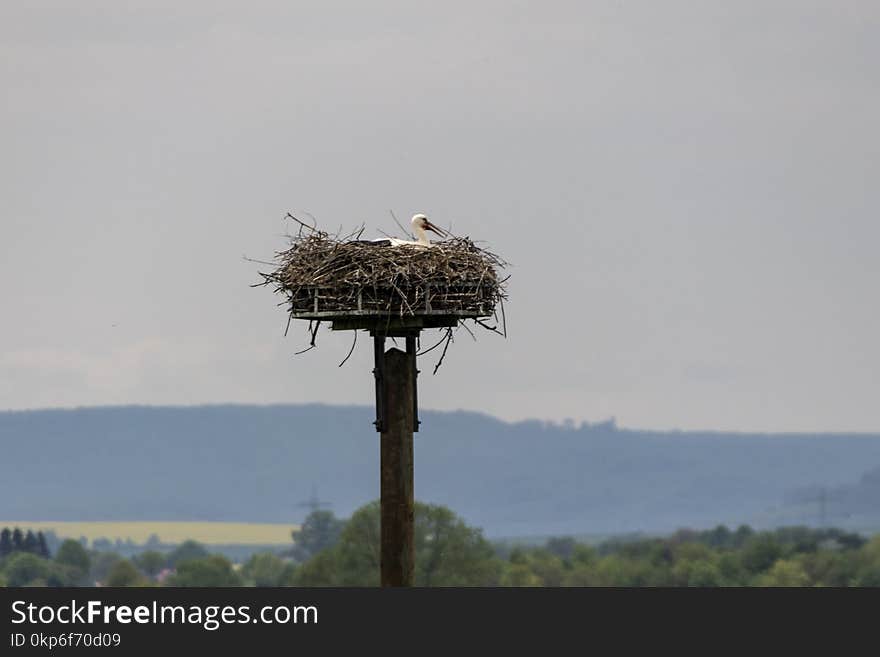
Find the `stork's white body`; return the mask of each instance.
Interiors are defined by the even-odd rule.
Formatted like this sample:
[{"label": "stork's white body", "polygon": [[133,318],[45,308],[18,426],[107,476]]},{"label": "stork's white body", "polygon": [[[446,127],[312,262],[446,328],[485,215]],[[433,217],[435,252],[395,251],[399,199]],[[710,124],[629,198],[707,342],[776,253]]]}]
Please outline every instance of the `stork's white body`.
[{"label": "stork's white body", "polygon": [[434,246],[427,237],[427,231],[432,231],[442,236],[444,232],[432,224],[424,214],[417,214],[412,217],[411,222],[412,229],[417,239],[415,240],[407,240],[396,238],[380,238],[369,241],[376,246],[384,246],[399,247],[403,246],[416,247],[430,247]]}]

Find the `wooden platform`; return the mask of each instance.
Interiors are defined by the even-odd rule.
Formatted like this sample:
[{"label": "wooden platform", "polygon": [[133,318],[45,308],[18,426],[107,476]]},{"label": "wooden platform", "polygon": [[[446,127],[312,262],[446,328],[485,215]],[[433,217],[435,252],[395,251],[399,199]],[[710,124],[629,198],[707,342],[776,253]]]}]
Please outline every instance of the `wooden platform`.
[{"label": "wooden platform", "polygon": [[333,311],[303,312],[290,314],[293,319],[330,322],[332,330],[368,330],[373,335],[385,335],[391,337],[400,337],[413,334],[424,329],[455,327],[460,320],[471,318],[484,318],[492,316],[471,311],[429,310],[401,316],[399,313],[391,314],[385,312],[352,310],[347,312]]}]

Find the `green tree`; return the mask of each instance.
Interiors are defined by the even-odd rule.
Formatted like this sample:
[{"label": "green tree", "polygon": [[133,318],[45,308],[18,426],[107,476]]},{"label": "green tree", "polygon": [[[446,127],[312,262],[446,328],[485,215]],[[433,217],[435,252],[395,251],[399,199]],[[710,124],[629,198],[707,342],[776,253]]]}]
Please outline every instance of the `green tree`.
[{"label": "green tree", "polygon": [[48,561],[36,555],[20,551],[11,555],[6,562],[4,570],[8,586],[13,587],[40,585],[45,585],[50,572]]},{"label": "green tree", "polygon": [[861,551],[864,558],[871,563],[880,566],[880,533],[862,546]]},{"label": "green tree", "polygon": [[148,583],[143,576],[132,562],[126,559],[120,559],[112,565],[106,578],[103,582],[103,585],[109,587],[133,587],[144,586]]},{"label": "green tree", "polygon": [[337,519],[331,511],[321,510],[315,510],[309,514],[299,529],[295,529],[290,533],[295,544],[291,551],[292,556],[299,561],[305,561],[319,552],[334,546],[338,541],[345,523],[342,519]]},{"label": "green tree", "polygon": [[854,557],[855,552],[851,551],[849,553],[835,550],[819,550],[815,553],[803,555],[800,560],[802,566],[812,584],[833,587],[842,587],[851,586],[858,578],[858,559]]},{"label": "green tree", "polygon": [[170,552],[167,558],[167,563],[169,567],[174,568],[179,562],[203,558],[209,556],[209,553],[205,547],[199,543],[193,540],[187,540]]},{"label": "green tree", "polygon": [[[417,586],[476,586],[496,584],[500,582],[502,565],[489,542],[485,540],[479,530],[469,527],[446,507],[416,503],[414,535],[416,559],[414,580]],[[323,550],[299,567],[293,581],[299,586],[378,586],[380,581],[380,508],[378,500],[359,508],[343,527],[337,546]]]},{"label": "green tree", "polygon": [[101,582],[105,581],[113,567],[117,563],[123,559],[118,553],[112,552],[93,552],[91,558],[92,564],[89,575],[89,579],[94,582]]},{"label": "green tree", "polygon": [[760,534],[747,540],[742,549],[742,562],[744,567],[752,574],[759,574],[769,569],[777,559],[781,558],[783,554],[782,548],[772,535],[766,534]]},{"label": "green tree", "polygon": [[668,585],[670,577],[665,567],[652,563],[648,559],[627,557],[623,555],[615,554],[601,558],[596,565],[595,572],[595,586],[614,586],[635,587]]},{"label": "green tree", "polygon": [[56,563],[69,568],[70,574],[70,585],[82,585],[87,578],[91,567],[91,560],[87,551],[79,542],[72,539],[67,539],[59,547],[56,553],[55,560]]},{"label": "green tree", "polygon": [[154,550],[146,550],[132,559],[134,563],[149,579],[154,580],[159,573],[165,568],[168,559],[165,554]]},{"label": "green tree", "polygon": [[741,586],[747,584],[750,576],[743,565],[740,555],[736,552],[732,551],[720,554],[717,565],[725,586]]},{"label": "green tree", "polygon": [[290,563],[286,562],[276,555],[268,552],[252,555],[241,569],[241,575],[246,582],[258,587],[265,587],[282,586],[290,581],[295,567]]},{"label": "green tree", "polygon": [[589,587],[597,585],[596,569],[593,565],[585,564],[573,564],[571,570],[567,572],[563,584],[569,587]]},{"label": "green tree", "polygon": [[[526,552],[512,553],[513,558],[515,554],[519,554],[519,563],[526,565],[530,573],[537,579],[535,584],[510,583],[514,586],[531,585],[550,587],[562,587],[567,578],[566,566],[562,559],[545,548],[536,548]],[[509,568],[506,576],[508,580],[513,576]],[[574,550],[570,551],[573,555]]]},{"label": "green tree", "polygon": [[880,566],[872,566],[874,565],[860,569],[856,577],[853,581],[853,585],[861,587],[868,587],[875,588],[880,587]]},{"label": "green tree", "polygon": [[24,539],[24,535],[19,527],[15,527],[12,533],[12,551],[15,552],[21,551],[23,548]]},{"label": "green tree", "polygon": [[33,554],[39,555],[39,546],[37,538],[35,534],[32,530],[28,530],[24,538],[22,547],[23,551]]},{"label": "green tree", "polygon": [[541,580],[531,569],[528,562],[522,562],[520,563],[512,563],[508,564],[503,574],[501,585],[508,587],[537,587],[541,586]]},{"label": "green tree", "polygon": [[37,535],[37,539],[38,547],[37,554],[42,557],[48,559],[51,557],[50,553],[44,533],[40,530]]},{"label": "green tree", "polygon": [[851,584],[864,587],[880,587],[880,535],[877,535],[863,546],[850,561],[855,564],[854,575]]},{"label": "green tree", "polygon": [[580,587],[589,586],[593,586],[597,585],[596,565],[599,559],[597,551],[594,547],[578,543],[574,549],[570,561],[570,569],[566,573],[563,582],[563,586],[575,586]]},{"label": "green tree", "polygon": [[490,543],[484,538],[480,529],[469,527],[449,509],[443,506],[416,503],[414,539],[416,549],[415,582],[417,586],[486,586],[498,584],[502,567]]},{"label": "green tree", "polygon": [[303,587],[342,586],[339,569],[339,546],[324,550],[298,566],[292,576],[292,586]]},{"label": "green tree", "polygon": [[380,521],[381,516],[379,501],[374,501],[356,510],[345,525],[340,536],[339,544],[334,551],[338,556],[337,577],[339,586],[376,586],[380,585],[381,544]]},{"label": "green tree", "polygon": [[730,546],[733,542],[734,538],[734,534],[724,525],[719,525],[705,533],[703,540],[710,546],[714,548],[721,548]]},{"label": "green tree", "polygon": [[193,587],[233,587],[242,585],[241,577],[233,570],[231,562],[221,555],[211,555],[204,557],[178,562],[175,574],[169,577],[167,582],[168,586]]},{"label": "green tree", "polygon": [[735,531],[731,537],[731,545],[738,548],[743,546],[746,542],[755,535],[755,531],[748,525],[740,525]]},{"label": "green tree", "polygon": [[591,546],[583,544],[579,544],[575,546],[572,554],[571,561],[573,565],[590,565],[595,564],[599,557],[595,548]]},{"label": "green tree", "polygon": [[759,578],[758,585],[768,587],[801,587],[809,585],[809,578],[801,564],[794,560],[778,559],[766,573]]},{"label": "green tree", "polygon": [[720,569],[712,559],[683,559],[675,564],[672,569],[672,575],[675,585],[691,587],[716,587],[724,585],[724,579]]},{"label": "green tree", "polygon": [[8,527],[4,527],[0,533],[0,559],[1,559],[9,555],[13,552],[12,533]]}]

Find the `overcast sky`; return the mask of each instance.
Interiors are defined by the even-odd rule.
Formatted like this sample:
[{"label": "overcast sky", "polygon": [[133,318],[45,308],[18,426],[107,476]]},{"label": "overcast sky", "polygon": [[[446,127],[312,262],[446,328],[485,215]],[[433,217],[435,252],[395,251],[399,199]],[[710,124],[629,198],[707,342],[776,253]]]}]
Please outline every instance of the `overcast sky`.
[{"label": "overcast sky", "polygon": [[350,347],[350,334],[321,333],[318,350],[293,358],[306,342],[304,325],[284,337],[285,314],[268,288],[251,289],[260,267],[242,257],[265,259],[284,246],[285,211],[310,212],[333,231],[366,223],[370,236],[396,229],[387,211],[406,218],[416,212],[490,245],[512,262],[507,340],[485,333],[476,344],[462,331],[438,375],[430,376],[436,352],[425,357],[420,393],[424,408],[481,410],[506,419],[601,420],[614,416],[625,427],[746,430],[880,430],[880,220],[880,84],[880,3],[866,1],[754,0],[523,2],[245,2],[4,0],[0,7],[0,218],[0,409],[85,405],[247,402],[373,403],[371,349],[365,338],[344,368],[336,367]]}]

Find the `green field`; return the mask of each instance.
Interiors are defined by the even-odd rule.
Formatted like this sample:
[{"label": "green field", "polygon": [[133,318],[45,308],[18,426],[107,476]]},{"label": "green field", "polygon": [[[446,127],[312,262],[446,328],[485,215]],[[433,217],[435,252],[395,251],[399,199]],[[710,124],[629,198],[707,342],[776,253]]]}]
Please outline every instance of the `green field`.
[{"label": "green field", "polygon": [[206,522],[153,522],[149,521],[123,522],[86,521],[82,522],[58,521],[0,521],[0,527],[19,527],[36,531],[53,531],[61,538],[75,538],[86,537],[90,542],[99,538],[124,541],[129,540],[137,544],[144,544],[152,534],[156,534],[162,543],[179,543],[189,539],[208,544],[277,545],[291,543],[291,531],[298,526],[293,524]]}]

